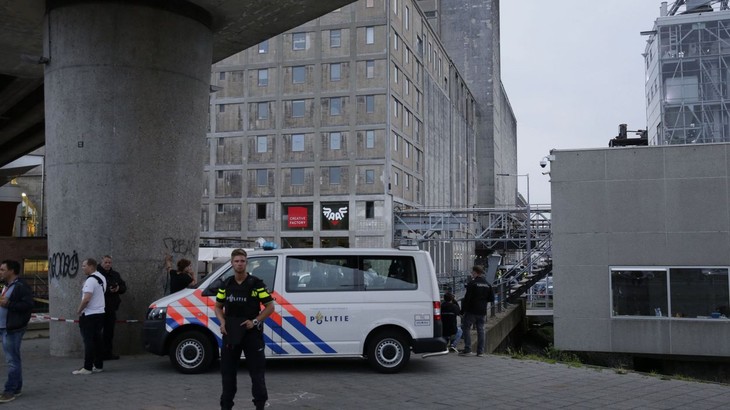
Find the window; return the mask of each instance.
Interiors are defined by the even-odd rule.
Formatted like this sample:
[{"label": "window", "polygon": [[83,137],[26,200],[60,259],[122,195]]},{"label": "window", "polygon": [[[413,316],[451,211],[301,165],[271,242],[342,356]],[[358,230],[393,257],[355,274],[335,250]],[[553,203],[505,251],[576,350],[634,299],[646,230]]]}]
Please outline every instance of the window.
[{"label": "window", "polygon": [[304,83],[306,78],[306,70],[305,66],[296,66],[292,67],[292,83],[297,84]]},{"label": "window", "polygon": [[393,66],[393,71],[394,83],[398,84],[397,83],[399,82],[399,69],[395,66]]},{"label": "window", "polygon": [[398,135],[394,133],[393,136],[393,149],[394,151],[398,151],[398,147],[399,137]]},{"label": "window", "polygon": [[268,140],[267,136],[258,136],[256,137],[257,147],[257,153],[263,153],[267,152],[268,148]]},{"label": "window", "polygon": [[404,26],[406,30],[410,30],[409,29],[410,21],[409,23],[410,17],[410,11],[408,6],[406,5],[404,8]]},{"label": "window", "polygon": [[367,95],[365,96],[366,108],[366,112],[369,113],[374,113],[374,96],[372,95]]},{"label": "window", "polygon": [[374,148],[375,142],[375,131],[371,130],[367,130],[366,133],[366,148],[370,149]]},{"label": "window", "polygon": [[225,106],[224,104],[220,104],[218,107],[219,111],[219,113],[224,113],[225,111]]},{"label": "window", "polygon": [[329,183],[333,185],[337,185],[341,183],[341,167],[329,167]]},{"label": "window", "polygon": [[374,217],[374,201],[366,201],[365,214],[366,219],[373,219]]},{"label": "window", "polygon": [[262,219],[266,219],[267,207],[265,203],[260,203],[256,204],[256,218],[260,220]]},{"label": "window", "polygon": [[341,255],[295,256],[287,258],[285,280],[287,292],[338,292],[398,290],[417,290],[417,277],[414,258],[404,256],[359,256],[355,254]]},{"label": "window", "polygon": [[340,97],[333,97],[331,98],[330,99],[330,105],[329,109],[331,117],[332,116],[337,116],[341,115],[342,107],[342,98]]},{"label": "window", "polygon": [[365,183],[368,184],[374,184],[375,174],[374,175],[374,170],[370,169],[366,170],[365,171]]},{"label": "window", "polygon": [[269,47],[269,41],[267,40],[265,40],[258,44],[258,53],[260,54],[264,54],[268,53]]},{"label": "window", "polygon": [[300,152],[304,151],[304,134],[293,134],[292,137],[292,151],[295,152]]},{"label": "window", "polygon": [[366,44],[374,44],[374,27],[366,27]]},{"label": "window", "polygon": [[630,268],[611,268],[612,316],[643,316],[704,319],[724,317],[730,317],[730,294],[728,290],[728,267],[670,267],[666,268],[648,267],[632,267]]},{"label": "window", "polygon": [[393,113],[395,118],[399,117],[400,108],[400,104],[397,100],[393,99],[393,107],[394,111]]},{"label": "window", "polygon": [[409,48],[406,48],[404,51],[404,60],[406,65],[410,63],[410,56],[411,52]]},{"label": "window", "polygon": [[405,177],[405,188],[406,190],[410,190],[410,175],[406,174]]},{"label": "window", "polygon": [[371,8],[374,7],[374,0],[366,0],[366,6],[367,8]]},{"label": "window", "polygon": [[398,186],[399,184],[399,176],[398,172],[394,172],[393,175],[393,181],[395,186]]},{"label": "window", "polygon": [[409,127],[410,125],[410,119],[411,113],[406,108],[404,115],[404,123],[405,127]]},{"label": "window", "polygon": [[392,0],[393,6],[393,10],[395,15],[399,14],[398,13],[398,0]]},{"label": "window", "polygon": [[261,103],[257,103],[257,119],[261,120],[265,120],[268,119],[269,115],[269,109],[268,102],[259,102]]},{"label": "window", "polygon": [[406,158],[410,158],[410,147],[411,147],[410,143],[406,142],[405,143],[405,156]]},{"label": "window", "polygon": [[407,78],[406,78],[404,87],[405,91],[405,94],[408,95],[410,94],[411,83],[409,79]]},{"label": "window", "polygon": [[292,50],[297,51],[301,50],[305,50],[306,46],[306,33],[300,32],[298,33],[292,33]]},{"label": "window", "polygon": [[417,49],[419,56],[423,57],[423,41],[420,36],[417,36]]},{"label": "window", "polygon": [[337,48],[341,46],[341,32],[340,28],[335,30],[330,30],[330,47],[333,48]]},{"label": "window", "polygon": [[305,111],[305,104],[304,100],[293,100],[292,103],[292,117],[304,117]]},{"label": "window", "polygon": [[224,211],[224,205],[222,204],[217,204],[216,211],[217,209],[217,213],[222,214]]},{"label": "window", "polygon": [[342,136],[340,132],[331,132],[329,135],[329,141],[330,149],[333,150],[340,150],[341,148],[341,142]]},{"label": "window", "polygon": [[297,185],[299,186],[304,185],[304,168],[292,168],[291,171],[291,185]]},{"label": "window", "polygon": [[374,78],[374,69],[375,61],[373,60],[367,60],[366,63],[366,78]]},{"label": "window", "polygon": [[268,170],[264,169],[260,169],[256,170],[256,182],[257,186],[267,186],[268,184]]},{"label": "window", "polygon": [[268,86],[268,69],[259,69],[258,72],[258,86]]},{"label": "window", "polygon": [[399,37],[398,35],[394,33],[393,38],[393,44],[394,50],[396,50],[397,51],[399,47]]},{"label": "window", "polygon": [[330,81],[339,81],[341,78],[341,64],[339,63],[333,63],[331,64],[330,65]]}]

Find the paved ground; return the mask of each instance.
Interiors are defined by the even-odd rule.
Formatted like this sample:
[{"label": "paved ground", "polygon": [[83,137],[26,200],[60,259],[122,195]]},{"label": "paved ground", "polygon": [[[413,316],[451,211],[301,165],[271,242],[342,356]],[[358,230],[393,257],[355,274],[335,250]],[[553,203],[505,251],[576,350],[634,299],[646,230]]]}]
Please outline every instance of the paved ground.
[{"label": "paved ground", "polygon": [[[599,369],[512,359],[504,356],[464,357],[450,355],[426,359],[414,355],[406,371],[393,375],[376,374],[362,360],[307,360],[269,361],[267,375],[271,409],[442,409],[450,407],[458,409],[522,409],[529,408],[552,409],[600,409],[727,409],[730,402],[730,386],[717,384],[670,380],[635,373],[621,374],[612,369]],[[183,375],[174,371],[167,358],[150,355],[124,356],[121,360],[106,362],[105,372],[87,376],[73,376],[70,371],[81,366],[81,359],[50,357],[48,338],[24,340],[23,349],[25,387],[21,397],[0,407],[11,409],[216,409],[220,392],[220,376],[215,370],[203,375]],[[238,408],[251,408],[249,376],[242,361],[239,377]],[[0,380],[4,381],[6,370],[3,362],[0,371]]]}]

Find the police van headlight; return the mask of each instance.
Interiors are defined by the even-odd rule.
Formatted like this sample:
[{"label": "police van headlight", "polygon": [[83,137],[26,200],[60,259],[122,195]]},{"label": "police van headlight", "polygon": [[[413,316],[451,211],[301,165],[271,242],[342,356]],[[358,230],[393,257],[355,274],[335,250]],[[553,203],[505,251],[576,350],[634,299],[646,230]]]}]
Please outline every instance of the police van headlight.
[{"label": "police van headlight", "polygon": [[166,312],[167,308],[165,307],[159,307],[155,308],[151,308],[148,310],[147,317],[148,320],[164,320],[166,317]]}]

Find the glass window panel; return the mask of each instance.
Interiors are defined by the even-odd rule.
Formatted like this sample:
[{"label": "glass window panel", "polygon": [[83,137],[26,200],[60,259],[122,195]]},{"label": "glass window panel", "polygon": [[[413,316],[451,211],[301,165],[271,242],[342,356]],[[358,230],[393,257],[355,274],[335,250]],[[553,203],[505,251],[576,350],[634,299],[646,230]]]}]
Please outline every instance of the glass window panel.
[{"label": "glass window panel", "polygon": [[334,48],[342,46],[341,45],[341,30],[337,29],[338,30],[330,30],[330,47]]},{"label": "glass window panel", "polygon": [[374,148],[375,142],[375,133],[373,130],[369,130],[367,131],[366,132],[366,148],[370,148],[368,149]]},{"label": "glass window panel", "polygon": [[699,318],[718,317],[722,315],[730,318],[730,295],[728,289],[728,268],[669,268],[671,303],[671,316],[676,317]]},{"label": "glass window panel", "polygon": [[292,168],[291,171],[291,184],[294,185],[303,185],[304,183],[304,168]]},{"label": "glass window panel", "polygon": [[306,33],[300,32],[298,33],[292,33],[292,49],[295,50],[305,50],[306,46]]},{"label": "glass window panel", "polygon": [[341,64],[339,63],[332,63],[334,64],[330,64],[330,80],[333,81],[339,81],[341,78]]},{"label": "glass window panel", "polygon": [[330,149],[333,150],[340,150],[341,148],[341,133],[339,132],[332,132],[329,134],[330,144]]},{"label": "glass window panel", "polygon": [[374,27],[366,27],[366,44],[374,44]]},{"label": "glass window panel", "polygon": [[296,100],[292,101],[292,116],[295,117],[303,117],[305,113],[305,105],[304,100]]},{"label": "glass window panel", "polygon": [[304,151],[304,134],[296,134],[292,135],[292,151],[299,152]]},{"label": "glass window panel", "polygon": [[341,168],[339,167],[330,167],[329,170],[329,183],[335,185],[340,184],[341,182]]},{"label": "glass window panel", "polygon": [[366,63],[366,77],[369,78],[374,78],[374,64],[375,64],[374,60],[367,60]]},{"label": "glass window panel", "polygon": [[342,101],[341,97],[333,97],[331,98],[330,99],[330,115],[332,116],[336,116],[341,115],[341,111]]},{"label": "glass window panel", "polygon": [[268,184],[268,170],[264,169],[258,169],[260,170],[256,170],[256,178],[257,186],[267,186]]},{"label": "glass window panel", "polygon": [[260,54],[264,54],[268,53],[269,45],[269,41],[267,40],[265,40],[258,44],[258,53]]},{"label": "glass window panel", "polygon": [[257,117],[259,120],[263,120],[268,119],[269,113],[268,107],[268,103],[266,102],[261,102],[257,104],[257,107],[258,113]]},{"label": "glass window panel", "polygon": [[366,184],[373,184],[374,182],[375,177],[374,176],[374,170],[366,170],[365,173],[365,179]]},{"label": "glass window panel", "polygon": [[374,96],[372,95],[367,95],[366,97],[365,95],[366,103],[366,112],[369,113],[374,113]]},{"label": "glass window panel", "polygon": [[306,70],[305,66],[296,66],[292,68],[292,82],[295,83],[299,84],[300,83],[304,83],[306,78]]},{"label": "glass window panel", "polygon": [[611,269],[612,308],[614,316],[668,316],[667,274],[666,270],[619,269]]},{"label": "glass window panel", "polygon": [[259,69],[258,72],[258,85],[261,86],[267,86],[268,84],[268,69]]},{"label": "glass window panel", "polygon": [[263,153],[267,152],[268,148],[268,140],[267,136],[257,136],[257,153]]}]

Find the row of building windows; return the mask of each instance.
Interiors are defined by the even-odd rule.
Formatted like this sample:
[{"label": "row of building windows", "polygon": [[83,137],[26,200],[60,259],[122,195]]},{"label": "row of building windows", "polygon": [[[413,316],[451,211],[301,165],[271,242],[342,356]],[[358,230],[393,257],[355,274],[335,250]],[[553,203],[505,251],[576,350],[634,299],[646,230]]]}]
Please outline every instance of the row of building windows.
[{"label": "row of building windows", "polygon": [[[322,167],[328,175],[328,181],[330,185],[338,185],[346,182],[343,174],[347,167],[333,166],[331,167]],[[290,168],[290,181],[287,181],[293,186],[300,186],[305,184],[305,176],[308,171],[312,172],[313,168]],[[242,171],[238,170],[232,171],[217,170],[217,179],[224,181],[229,185],[232,184],[236,185],[240,184]],[[269,187],[271,182],[269,177],[274,170],[270,169],[256,169],[252,171],[255,176],[256,186],[263,187]],[[376,169],[364,169],[364,184],[374,184],[376,180],[375,175]],[[404,186],[406,190],[410,190],[412,175],[405,173]],[[399,186],[400,182],[400,172],[393,172],[393,185]]]}]

